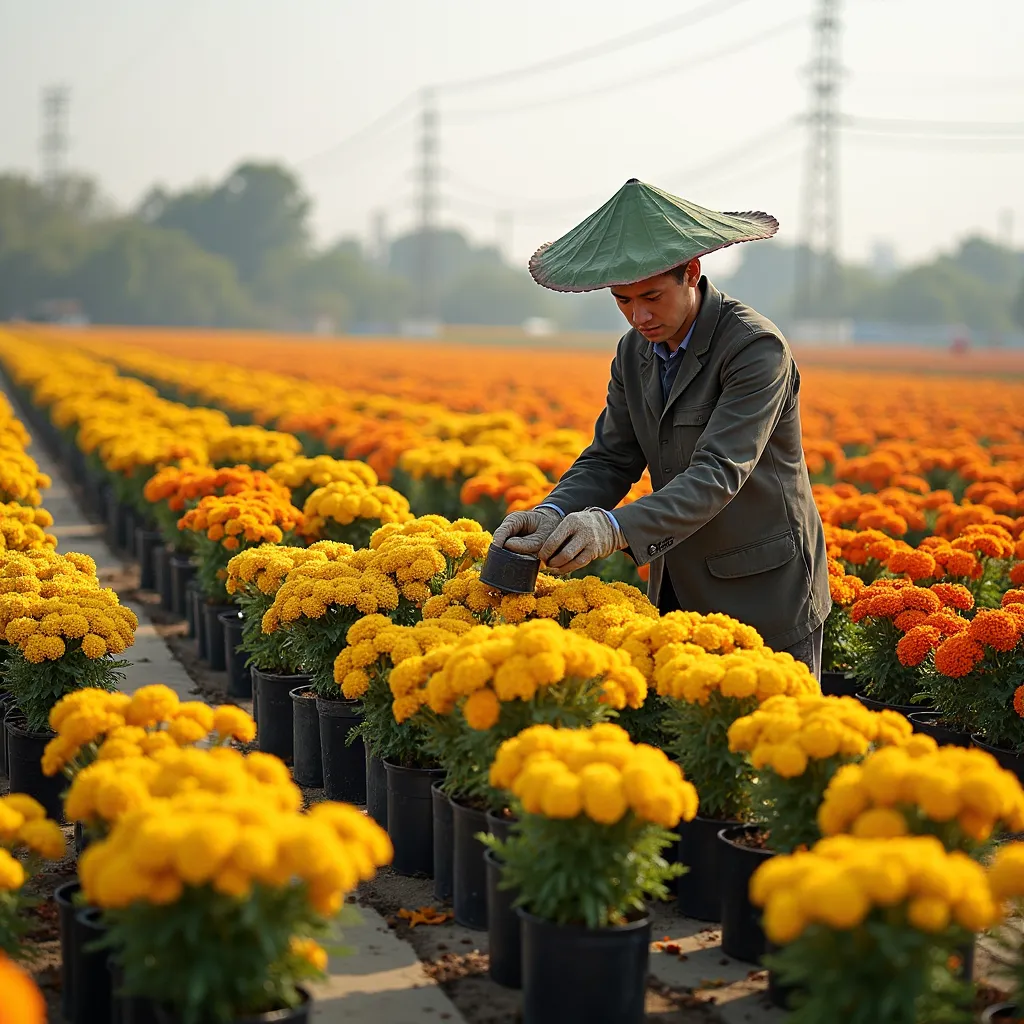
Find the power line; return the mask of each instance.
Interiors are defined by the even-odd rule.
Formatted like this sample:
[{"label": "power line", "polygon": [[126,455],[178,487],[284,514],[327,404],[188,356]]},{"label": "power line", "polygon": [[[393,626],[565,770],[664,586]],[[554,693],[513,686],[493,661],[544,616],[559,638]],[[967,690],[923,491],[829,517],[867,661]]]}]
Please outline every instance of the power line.
[{"label": "power line", "polygon": [[841,120],[841,127],[857,131],[919,136],[933,134],[942,136],[979,137],[989,136],[998,137],[1024,137],[1024,122],[1008,122],[956,121],[844,116]]},{"label": "power line", "polygon": [[684,73],[718,60],[722,60],[803,25],[805,21],[803,15],[787,20],[726,47],[695,56],[687,56],[685,60],[676,59],[640,75],[633,74],[589,89],[504,107],[446,111],[446,123],[469,123],[480,119],[548,107],[578,100],[587,100],[604,93],[623,90],[674,74]]},{"label": "power line", "polygon": [[397,114],[404,112],[411,103],[420,97],[422,91],[418,90],[409,94],[396,104],[353,133],[332,145],[328,148],[296,162],[299,167],[336,155],[357,142],[365,142],[376,133],[390,126],[392,121]]},{"label": "power line", "polygon": [[711,0],[686,13],[672,17],[626,34],[622,34],[599,43],[517,68],[472,78],[436,83],[435,88],[444,92],[456,92],[494,85],[555,70],[562,70],[575,64],[619,51],[686,28],[745,3],[750,0]]}]

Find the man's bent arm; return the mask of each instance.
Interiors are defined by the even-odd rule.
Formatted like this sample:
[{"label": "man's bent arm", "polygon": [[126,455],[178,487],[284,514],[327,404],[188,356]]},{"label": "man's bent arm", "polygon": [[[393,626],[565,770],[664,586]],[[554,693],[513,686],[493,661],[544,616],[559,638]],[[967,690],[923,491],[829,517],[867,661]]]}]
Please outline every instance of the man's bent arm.
[{"label": "man's bent arm", "polygon": [[755,467],[784,411],[794,398],[792,378],[796,369],[783,341],[769,334],[754,339],[735,355],[723,371],[723,390],[686,470],[658,490],[615,511],[619,526],[637,564],[644,564],[673,545],[689,537],[717,515],[733,499]]},{"label": "man's bent arm", "polygon": [[642,474],[648,464],[635,434],[628,410],[621,372],[621,349],[623,343],[621,339],[612,363],[606,405],[597,421],[593,440],[561,478],[551,493],[544,499],[545,503],[555,505],[565,514],[592,507],[614,509]]}]

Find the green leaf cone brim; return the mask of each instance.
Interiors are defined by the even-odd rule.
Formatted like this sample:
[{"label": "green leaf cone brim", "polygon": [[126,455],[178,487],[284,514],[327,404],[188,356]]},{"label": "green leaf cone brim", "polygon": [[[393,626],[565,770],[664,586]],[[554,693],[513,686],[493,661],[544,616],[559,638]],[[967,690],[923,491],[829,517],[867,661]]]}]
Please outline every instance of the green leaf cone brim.
[{"label": "green leaf cone brim", "polygon": [[631,178],[607,203],[562,237],[539,248],[529,261],[529,271],[538,284],[556,291],[582,292],[635,283],[678,267],[708,253],[741,242],[771,238],[778,229],[778,220],[763,212],[727,213],[712,211],[669,194],[653,186]]}]

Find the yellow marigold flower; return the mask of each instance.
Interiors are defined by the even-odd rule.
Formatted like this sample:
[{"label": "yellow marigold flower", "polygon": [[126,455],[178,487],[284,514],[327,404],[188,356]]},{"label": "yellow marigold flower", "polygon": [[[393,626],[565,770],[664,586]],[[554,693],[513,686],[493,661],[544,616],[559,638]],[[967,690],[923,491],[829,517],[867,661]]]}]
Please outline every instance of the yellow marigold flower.
[{"label": "yellow marigold flower", "polygon": [[221,705],[214,710],[213,721],[213,731],[223,737],[231,737],[242,743],[250,743],[256,736],[256,725],[252,717],[241,709],[231,705]]},{"label": "yellow marigold flower", "polygon": [[25,821],[17,833],[17,839],[44,858],[50,860],[58,860],[64,856],[65,850],[65,840],[59,825],[55,822],[44,818]]},{"label": "yellow marigold flower", "polygon": [[153,684],[142,687],[133,694],[131,702],[124,712],[124,719],[129,724],[145,727],[150,727],[173,718],[177,711],[180,703],[178,695],[169,687],[162,684]]},{"label": "yellow marigold flower", "polygon": [[21,888],[26,879],[24,869],[19,861],[12,856],[6,849],[0,847],[0,892],[13,890]]},{"label": "yellow marigold flower", "polygon": [[501,710],[501,704],[495,692],[488,688],[483,688],[471,693],[462,708],[465,719],[470,728],[481,731],[489,729],[497,723]]}]

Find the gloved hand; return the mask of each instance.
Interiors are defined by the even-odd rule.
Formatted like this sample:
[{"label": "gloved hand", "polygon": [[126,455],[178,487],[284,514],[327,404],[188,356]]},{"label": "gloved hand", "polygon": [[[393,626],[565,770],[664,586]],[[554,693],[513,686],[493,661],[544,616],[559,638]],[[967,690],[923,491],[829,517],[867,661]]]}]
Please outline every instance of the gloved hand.
[{"label": "gloved hand", "polygon": [[541,508],[532,510],[518,511],[509,514],[493,534],[493,544],[513,552],[522,554],[537,555],[550,534],[559,525],[561,518],[556,510],[549,508]]},{"label": "gloved hand", "polygon": [[626,546],[624,538],[605,511],[598,508],[590,508],[567,515],[550,534],[540,549],[539,556],[548,569],[562,573],[570,573],[598,559],[607,557]]}]

